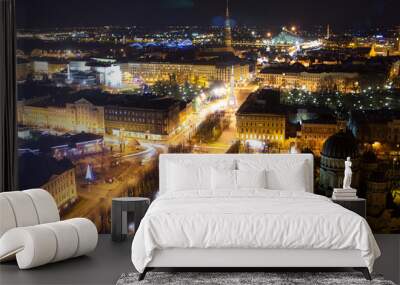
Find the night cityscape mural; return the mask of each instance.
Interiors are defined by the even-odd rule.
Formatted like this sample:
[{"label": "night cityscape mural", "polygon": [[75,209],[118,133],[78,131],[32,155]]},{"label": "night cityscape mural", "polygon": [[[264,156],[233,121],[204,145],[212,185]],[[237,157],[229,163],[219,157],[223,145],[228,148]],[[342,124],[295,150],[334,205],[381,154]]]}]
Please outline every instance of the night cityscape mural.
[{"label": "night cityscape mural", "polygon": [[353,187],[358,190],[357,195],[367,199],[367,215],[370,226],[377,233],[400,233],[400,37],[399,2],[392,0],[338,0],[331,3],[308,1],[174,0],[124,1],[86,0],[54,1],[46,0],[17,0],[17,44],[19,189],[44,188],[52,194],[64,218],[87,217],[93,221],[101,233],[110,232],[111,198],[123,196],[141,196],[154,198],[158,188],[158,156],[163,153],[313,153],[315,158],[315,192],[330,197],[334,188],[342,186],[345,158],[351,157],[353,164]]}]

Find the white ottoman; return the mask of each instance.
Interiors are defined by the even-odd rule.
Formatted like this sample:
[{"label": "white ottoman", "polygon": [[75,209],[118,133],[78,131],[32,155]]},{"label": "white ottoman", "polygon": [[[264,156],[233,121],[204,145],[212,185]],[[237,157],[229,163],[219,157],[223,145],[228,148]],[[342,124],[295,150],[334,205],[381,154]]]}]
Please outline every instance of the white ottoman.
[{"label": "white ottoman", "polygon": [[[0,212],[1,216],[0,231],[0,261],[10,260],[16,258],[18,265],[20,269],[26,269],[83,255],[93,251],[96,247],[98,239],[98,235],[96,227],[90,220],[83,218],[77,218],[63,221],[59,221],[59,215],[53,199],[47,191],[39,189],[29,190],[30,191],[0,193]],[[40,224],[41,220],[46,222]]]}]

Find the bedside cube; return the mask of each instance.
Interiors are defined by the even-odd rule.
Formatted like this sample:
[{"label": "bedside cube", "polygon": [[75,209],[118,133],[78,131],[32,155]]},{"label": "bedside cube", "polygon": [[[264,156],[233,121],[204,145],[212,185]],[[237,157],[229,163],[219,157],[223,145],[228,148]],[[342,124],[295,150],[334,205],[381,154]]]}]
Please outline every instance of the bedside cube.
[{"label": "bedside cube", "polygon": [[355,199],[332,199],[333,202],[338,204],[349,210],[350,210],[358,214],[364,218],[366,218],[366,199],[361,198],[357,198]]},{"label": "bedside cube", "polygon": [[128,216],[130,213],[134,215],[133,221],[135,225],[135,233],[139,226],[140,222],[144,216],[150,204],[150,199],[146,198],[138,197],[122,197],[118,198],[112,198],[111,221],[111,235],[113,241],[121,241],[125,240],[128,234],[128,224],[129,220]]}]

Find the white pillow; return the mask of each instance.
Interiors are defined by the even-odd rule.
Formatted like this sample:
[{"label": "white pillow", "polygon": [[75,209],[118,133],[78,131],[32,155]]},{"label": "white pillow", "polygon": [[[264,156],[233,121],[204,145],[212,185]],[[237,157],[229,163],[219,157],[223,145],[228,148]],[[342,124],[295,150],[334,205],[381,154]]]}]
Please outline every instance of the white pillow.
[{"label": "white pillow", "polygon": [[229,169],[221,169],[215,168],[213,167],[211,171],[212,180],[212,189],[215,190],[236,190],[236,175],[235,170]]},{"label": "white pillow", "polygon": [[195,166],[193,165],[189,167],[186,165],[173,163],[169,163],[168,168],[169,166],[168,172],[167,187],[168,191],[172,191],[199,190],[211,190],[211,182],[210,167],[200,166]]},{"label": "white pillow", "polygon": [[241,188],[266,188],[267,186],[267,171],[264,169],[260,170],[236,170],[237,187],[240,189]]},{"label": "white pillow", "polygon": [[272,168],[267,170],[267,189],[279,190],[296,191],[301,191],[306,192],[307,179],[306,176],[306,168],[305,161],[301,163],[297,163],[292,165],[288,168]]}]

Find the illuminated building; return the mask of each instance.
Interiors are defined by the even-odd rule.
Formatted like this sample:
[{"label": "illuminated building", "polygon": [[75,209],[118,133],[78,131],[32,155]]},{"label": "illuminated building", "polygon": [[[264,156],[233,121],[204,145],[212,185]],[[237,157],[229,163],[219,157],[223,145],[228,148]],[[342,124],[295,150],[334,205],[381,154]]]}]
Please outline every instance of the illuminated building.
[{"label": "illuminated building", "polygon": [[287,73],[284,67],[283,69],[277,68],[266,68],[261,71],[258,76],[264,86],[272,88],[295,89],[301,89],[313,92],[324,90],[336,91],[348,93],[346,92],[358,91],[359,87],[358,85],[359,75],[358,73],[342,72],[312,72],[289,70]]},{"label": "illuminated building", "polygon": [[133,78],[140,78],[148,83],[153,83],[157,81],[174,79],[181,83],[186,81],[194,84],[198,84],[204,86],[208,85],[211,81],[222,81],[228,84],[230,83],[232,65],[234,68],[234,77],[236,83],[239,84],[250,79],[250,69],[249,64],[245,63],[196,63],[151,62],[130,62],[128,63],[120,63],[122,73],[123,83],[128,84],[132,83]]},{"label": "illuminated building", "polygon": [[20,156],[19,160],[21,167],[19,169],[19,185],[20,189],[42,188],[48,191],[52,195],[56,202],[58,208],[61,212],[72,205],[78,198],[76,186],[75,169],[70,160],[66,159],[58,160],[42,155],[36,155],[31,153],[27,153]]},{"label": "illuminated building", "polygon": [[225,29],[225,35],[224,40],[225,46],[227,49],[228,50],[232,50],[232,36],[230,19],[229,8],[229,0],[227,0],[226,9]]},{"label": "illuminated building", "polygon": [[390,69],[389,75],[389,79],[393,80],[398,79],[400,78],[400,60],[398,60],[393,63]]},{"label": "illuminated building", "polygon": [[71,168],[59,174],[56,174],[51,177],[48,182],[40,187],[48,191],[52,195],[56,202],[57,206],[61,211],[66,208],[70,206],[76,201],[77,197],[76,185],[75,174],[75,170],[72,165]]},{"label": "illuminated building", "polygon": [[374,43],[371,47],[371,49],[369,53],[369,57],[386,56],[388,56],[390,52],[390,48],[382,45],[378,45]]},{"label": "illuminated building", "polygon": [[162,97],[157,97],[147,93],[145,96],[131,95],[123,95],[103,93],[96,91],[87,90],[70,94],[67,96],[48,96],[35,100],[23,104],[23,101],[19,101],[18,107],[23,109],[22,113],[22,120],[17,123],[30,127],[35,127],[41,129],[62,132],[103,134],[106,133],[111,135],[154,140],[162,140],[166,139],[175,132],[179,125],[181,106],[181,102],[170,98]]},{"label": "illuminated building", "polygon": [[122,81],[122,73],[119,65],[115,64],[115,60],[101,59],[94,59],[89,62],[81,60],[72,61],[61,70],[54,74],[52,76],[53,81],[60,85],[69,85],[81,88],[95,87],[98,85],[102,85],[111,88],[117,88],[121,87]]},{"label": "illuminated building", "polygon": [[23,109],[21,119],[18,123],[28,126],[61,131],[74,132],[84,132],[100,134],[104,134],[105,127],[104,124],[104,107],[96,106],[84,99],[77,100],[76,102],[71,103],[67,103],[60,99],[57,100],[52,97],[48,97],[44,99],[25,105],[20,103],[18,107]]},{"label": "illuminated building", "polygon": [[179,115],[179,126],[181,126],[187,122],[193,114],[194,112],[194,107],[192,102],[186,103],[185,104],[182,100],[181,107],[181,109]]},{"label": "illuminated building", "polygon": [[71,71],[78,71],[85,72],[90,71],[90,66],[87,65],[87,61],[81,60],[74,60],[69,62],[69,67]]},{"label": "illuminated building", "polygon": [[120,138],[132,138],[150,140],[167,140],[169,136],[175,132],[179,125],[181,107],[179,101],[168,98],[159,98],[152,96],[140,96],[129,95],[125,96],[120,96],[105,106],[105,125],[107,133]]},{"label": "illuminated building", "polygon": [[301,130],[298,135],[301,142],[303,148],[307,148],[311,149],[315,153],[320,153],[324,142],[331,136],[339,131],[339,127],[335,120],[313,119],[315,120],[309,120],[301,122]]},{"label": "illuminated building", "polygon": [[68,65],[66,70],[61,71],[63,72],[56,73],[52,76],[52,80],[59,86],[63,86],[63,85],[75,87],[81,89],[88,88],[97,87],[98,83],[98,77],[96,73],[90,70],[88,71],[72,70],[69,65]]},{"label": "illuminated building", "polygon": [[300,44],[304,42],[304,39],[293,33],[284,28],[283,28],[281,32],[276,36],[272,38],[271,43],[273,46],[280,47],[286,47],[295,46]]},{"label": "illuminated building", "polygon": [[30,55],[33,57],[51,58],[56,59],[66,59],[84,57],[89,55],[89,53],[88,52],[84,52],[80,50],[58,50],[50,49],[52,50],[38,49],[33,49]]},{"label": "illuminated building", "polygon": [[115,88],[121,87],[122,81],[122,74],[120,66],[117,64],[115,64],[115,60],[103,59],[96,58],[86,65],[90,66],[91,70],[95,72],[98,76],[99,84],[101,85],[105,85],[106,87]]},{"label": "illuminated building", "polygon": [[[38,137],[32,136],[23,139],[18,146],[18,150],[19,154],[29,153],[42,154],[50,156],[58,160],[61,160],[65,158],[69,158],[73,159],[84,155],[100,153],[103,151],[103,136],[94,134],[81,132],[73,135],[69,134],[57,135],[43,134]],[[19,136],[19,138],[23,138]]]},{"label": "illuminated building", "polygon": [[331,35],[330,25],[329,24],[327,25],[326,38],[325,36],[326,40],[329,40]]},{"label": "illuminated building", "polygon": [[395,48],[400,54],[400,25],[398,28],[398,30],[395,46],[397,47]]},{"label": "illuminated building", "polygon": [[262,91],[251,94],[238,110],[236,114],[236,118],[237,136],[240,141],[244,143],[248,141],[254,141],[283,143],[285,138],[286,118],[284,113],[279,110],[279,92],[271,90],[262,90]]},{"label": "illuminated building", "polygon": [[56,61],[51,60],[51,61],[47,60],[37,59],[32,62],[32,71],[34,75],[46,75],[50,76],[55,73],[60,72],[66,68],[68,63],[64,62]]},{"label": "illuminated building", "polygon": [[75,113],[75,127],[74,131],[78,132],[99,133],[101,134],[104,133],[104,108],[100,106],[95,106],[90,102],[83,98],[73,103],[69,103],[65,106],[71,113]]}]

